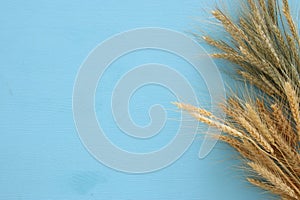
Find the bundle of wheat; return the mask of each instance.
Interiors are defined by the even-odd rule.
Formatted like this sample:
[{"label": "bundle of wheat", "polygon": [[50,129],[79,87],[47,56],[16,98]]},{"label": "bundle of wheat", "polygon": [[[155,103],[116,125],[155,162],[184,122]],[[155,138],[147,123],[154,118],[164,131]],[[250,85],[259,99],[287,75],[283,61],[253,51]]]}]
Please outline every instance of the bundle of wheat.
[{"label": "bundle of wheat", "polygon": [[250,85],[254,85],[259,90],[252,90],[252,94],[260,90],[264,94],[241,95],[232,95],[227,99],[225,104],[221,106],[227,116],[225,122],[206,110],[182,103],[175,103],[178,107],[188,112],[201,122],[219,129],[225,133],[218,139],[230,145],[239,152],[250,174],[247,179],[252,184],[277,195],[282,199],[300,199],[300,156],[299,152],[300,130],[300,113],[299,109],[300,97],[300,41],[297,27],[292,18],[288,0],[247,0],[242,8],[238,21],[233,20],[219,8],[211,13],[222,25],[230,37],[230,41],[218,40],[208,36],[202,38],[208,43],[222,52],[211,55],[215,58],[224,59],[234,64],[236,72]]}]

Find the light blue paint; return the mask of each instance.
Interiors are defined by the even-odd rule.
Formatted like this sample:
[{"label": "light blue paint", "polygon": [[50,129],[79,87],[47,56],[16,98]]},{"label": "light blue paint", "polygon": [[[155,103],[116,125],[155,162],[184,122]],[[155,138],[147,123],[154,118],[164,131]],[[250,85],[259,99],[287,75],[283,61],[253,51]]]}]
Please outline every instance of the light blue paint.
[{"label": "light blue paint", "polygon": [[[71,102],[74,81],[79,67],[90,51],[98,44],[110,36],[133,28],[144,27],[162,27],[184,32],[194,30],[195,19],[203,19],[207,16],[203,9],[210,10],[215,4],[208,0],[163,1],[159,0],[145,1],[132,0],[126,1],[84,1],[80,0],[70,1],[39,1],[35,0],[23,1],[1,1],[0,12],[0,121],[1,138],[0,147],[0,200],[109,200],[171,200],[176,199],[189,200],[244,199],[242,200],[264,199],[268,197],[259,190],[253,188],[244,181],[242,173],[234,167],[239,165],[229,148],[219,145],[204,161],[197,158],[201,140],[200,136],[181,159],[169,167],[154,173],[139,175],[124,174],[108,168],[93,159],[80,142],[73,121]],[[135,58],[125,58],[118,63],[126,67],[154,61],[187,68],[181,71],[189,78],[198,91],[204,106],[209,100],[203,80],[195,75],[193,69],[178,58],[149,51],[138,53]],[[148,106],[159,101],[170,109],[176,109],[168,103],[175,97],[160,88],[150,86],[137,92],[131,103],[132,116],[139,125],[147,124],[149,119],[145,115]],[[138,151],[148,151],[163,146],[176,130],[177,122],[171,119],[164,131],[167,136],[157,140],[155,143],[145,142],[138,143],[134,146],[128,146],[121,136],[116,135],[116,129],[113,125],[112,119],[108,117],[105,129],[111,132],[110,138],[124,149]],[[97,98],[104,98],[109,95],[112,84],[123,71],[114,66],[104,78],[108,87],[104,89],[103,97],[97,92]],[[102,105],[95,105],[98,110],[104,109]],[[170,111],[171,115],[177,116],[175,112]],[[153,98],[145,98],[146,93]],[[206,25],[202,24],[204,30]]]}]

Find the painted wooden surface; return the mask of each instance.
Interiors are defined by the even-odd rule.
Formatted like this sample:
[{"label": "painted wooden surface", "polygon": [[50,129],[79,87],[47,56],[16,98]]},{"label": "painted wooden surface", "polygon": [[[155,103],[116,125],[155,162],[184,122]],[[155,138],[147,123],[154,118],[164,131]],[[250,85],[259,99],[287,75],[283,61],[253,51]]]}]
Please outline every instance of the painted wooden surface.
[{"label": "painted wooden surface", "polygon": [[[204,19],[207,15],[203,10],[210,10],[215,4],[208,0],[199,0],[163,1],[159,0],[143,1],[134,0],[122,1],[102,1],[65,0],[43,1],[32,0],[24,1],[1,1],[0,10],[0,132],[0,200],[145,200],[173,200],[177,199],[188,200],[240,199],[247,200],[267,198],[260,190],[253,188],[244,181],[242,172],[235,168],[238,164],[233,153],[225,146],[218,144],[212,153],[202,161],[197,157],[202,137],[198,137],[189,150],[176,162],[170,166],[157,172],[135,175],[118,172],[103,165],[93,158],[83,146],[77,134],[72,115],[72,95],[75,78],[81,64],[91,50],[101,42],[113,35],[131,29],[141,27],[163,27],[183,32],[194,30],[195,19]],[[148,51],[134,55],[117,63],[104,78],[105,86],[97,94],[97,98],[104,98],[110,95],[110,90],[114,84],[114,76],[123,72],[117,67],[123,66],[127,69],[141,62],[165,62],[178,68],[186,67],[185,72],[202,96],[202,101],[206,100],[206,90],[204,82],[194,74],[187,64],[171,56],[163,56],[156,52]],[[147,115],[148,106],[156,102],[163,102],[173,113],[175,108],[168,104],[175,98],[160,88],[150,87],[137,93],[130,108],[134,119],[141,124],[147,124],[149,120],[145,115]],[[124,149],[143,151],[151,150],[164,145],[165,139],[159,140],[160,144],[142,140],[135,148],[129,140],[118,136],[118,131],[109,117],[104,123],[106,131],[111,133],[110,138]],[[172,136],[175,132],[178,121],[170,119],[164,134]],[[97,104],[98,115],[106,109],[105,105]],[[201,21],[200,26],[205,26]]]}]

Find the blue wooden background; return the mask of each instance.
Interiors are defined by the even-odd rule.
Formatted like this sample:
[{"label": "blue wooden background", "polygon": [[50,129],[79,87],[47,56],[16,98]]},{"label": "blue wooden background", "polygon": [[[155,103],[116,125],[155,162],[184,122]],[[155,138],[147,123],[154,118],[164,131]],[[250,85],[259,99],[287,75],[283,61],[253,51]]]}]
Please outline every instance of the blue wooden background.
[{"label": "blue wooden background", "polygon": [[[197,157],[202,137],[198,137],[189,150],[176,162],[167,168],[151,173],[136,175],[119,172],[105,166],[93,158],[83,146],[77,134],[72,115],[72,99],[73,85],[80,66],[90,51],[100,43],[112,35],[131,29],[141,27],[158,27],[167,28],[183,32],[196,30],[196,25],[205,28],[206,24],[202,21],[209,15],[204,11],[211,10],[216,4],[209,0],[162,0],[141,1],[137,0],[119,1],[115,0],[107,1],[60,0],[44,1],[33,0],[23,1],[11,0],[0,2],[0,148],[0,200],[132,200],[176,200],[200,200],[265,199],[269,197],[260,190],[252,187],[244,179],[244,174],[238,169],[239,163],[234,152],[219,143],[209,156],[202,161]],[[148,104],[162,102],[168,107],[170,112],[175,112],[175,107],[168,104],[175,98],[160,88],[148,87],[136,94],[131,109],[132,116],[141,124],[147,124],[149,120],[146,116]],[[147,51],[120,61],[119,65],[134,66],[137,62],[166,62],[179,68],[185,66],[184,71],[202,97],[203,102],[207,101],[205,85],[201,78],[196,76],[190,66],[171,56],[161,56],[158,52]],[[110,94],[114,79],[114,75],[120,73],[117,64],[106,75],[104,93],[98,92],[97,95],[104,98]],[[165,144],[149,143],[145,146],[142,142],[137,150],[152,150]],[[123,148],[132,150],[130,143],[112,136],[112,140]],[[175,134],[177,121],[170,119],[171,125],[164,130],[168,134]],[[107,131],[117,131],[109,117],[105,122]],[[103,105],[97,105],[99,110],[104,109]],[[152,98],[142,98],[148,95]]]}]

